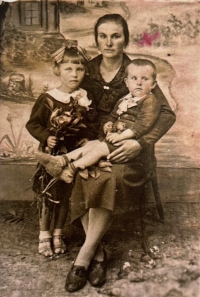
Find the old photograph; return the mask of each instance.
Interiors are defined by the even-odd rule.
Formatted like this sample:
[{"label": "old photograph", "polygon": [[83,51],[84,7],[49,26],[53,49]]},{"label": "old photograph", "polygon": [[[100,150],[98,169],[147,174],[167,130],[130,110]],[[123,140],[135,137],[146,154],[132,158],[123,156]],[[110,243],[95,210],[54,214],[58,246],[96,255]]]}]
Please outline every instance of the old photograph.
[{"label": "old photograph", "polygon": [[200,129],[200,0],[110,0],[106,1],[88,0],[0,0],[0,178],[0,297],[102,297],[107,296],[130,297],[200,297],[200,220],[200,156],[199,149]]}]

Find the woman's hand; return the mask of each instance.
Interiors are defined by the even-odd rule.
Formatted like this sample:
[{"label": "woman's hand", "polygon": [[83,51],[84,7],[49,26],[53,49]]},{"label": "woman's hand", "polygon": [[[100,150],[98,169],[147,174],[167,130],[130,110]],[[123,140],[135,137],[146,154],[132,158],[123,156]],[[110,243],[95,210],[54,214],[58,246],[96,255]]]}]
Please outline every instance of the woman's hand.
[{"label": "woman's hand", "polygon": [[127,162],[134,158],[140,153],[141,149],[142,149],[140,145],[136,140],[132,139],[127,139],[129,140],[124,140],[116,143],[113,145],[118,146],[120,147],[107,156],[107,160],[117,163],[122,163]]},{"label": "woman's hand", "polygon": [[54,136],[49,136],[47,139],[47,146],[50,148],[54,148],[56,146],[57,142],[57,138]]}]

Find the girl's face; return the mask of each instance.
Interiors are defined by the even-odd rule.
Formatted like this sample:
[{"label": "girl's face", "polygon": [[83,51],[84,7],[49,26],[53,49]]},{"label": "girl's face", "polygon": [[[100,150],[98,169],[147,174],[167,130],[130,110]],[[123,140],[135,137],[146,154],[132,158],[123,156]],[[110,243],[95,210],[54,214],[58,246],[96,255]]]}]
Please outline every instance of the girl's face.
[{"label": "girl's face", "polygon": [[113,22],[107,22],[100,25],[97,30],[97,36],[98,48],[101,52],[103,56],[109,58],[113,58],[122,55],[124,46],[125,46],[125,39],[124,35],[123,28],[120,24]]},{"label": "girl's face", "polygon": [[127,77],[125,78],[125,82],[127,87],[132,95],[136,97],[142,97],[150,93],[153,88],[155,87],[156,83],[156,82],[153,78],[153,69],[152,67],[148,65],[144,66],[139,66],[131,64],[130,64],[127,69]]},{"label": "girl's face", "polygon": [[69,62],[65,63],[61,63],[59,66],[60,74],[60,78],[62,85],[63,90],[70,93],[74,91],[79,88],[79,86],[81,83],[84,77],[85,73],[85,66],[81,64],[76,64]]}]

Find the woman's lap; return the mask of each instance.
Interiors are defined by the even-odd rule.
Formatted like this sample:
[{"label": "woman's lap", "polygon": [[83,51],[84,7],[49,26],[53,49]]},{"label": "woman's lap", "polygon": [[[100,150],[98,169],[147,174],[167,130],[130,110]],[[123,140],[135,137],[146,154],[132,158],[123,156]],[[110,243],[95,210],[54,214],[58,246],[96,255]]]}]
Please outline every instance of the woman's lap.
[{"label": "woman's lap", "polygon": [[129,188],[137,188],[144,184],[146,180],[146,176],[144,166],[139,162],[133,162],[131,163],[117,164],[113,164],[112,172],[105,172],[101,171],[100,176],[96,179],[90,176],[89,176],[87,180],[83,179],[79,174],[77,174],[72,192],[71,199],[71,221],[77,224],[77,219],[81,217],[89,208],[105,208],[112,211],[114,210],[116,206],[123,207],[127,205],[130,201],[128,203],[127,190]]}]

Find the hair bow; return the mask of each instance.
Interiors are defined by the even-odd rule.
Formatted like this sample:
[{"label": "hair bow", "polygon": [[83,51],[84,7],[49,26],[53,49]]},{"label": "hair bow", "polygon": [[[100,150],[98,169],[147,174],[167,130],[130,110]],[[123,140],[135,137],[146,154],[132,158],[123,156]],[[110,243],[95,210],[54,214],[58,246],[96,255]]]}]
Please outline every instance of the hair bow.
[{"label": "hair bow", "polygon": [[78,54],[81,54],[86,61],[88,61],[92,58],[87,54],[86,50],[78,46],[74,45],[66,46],[65,45],[63,46],[51,55],[52,59],[53,58],[56,63],[60,63],[62,60],[64,56],[65,50],[66,49],[68,49],[72,48],[76,49]]}]

